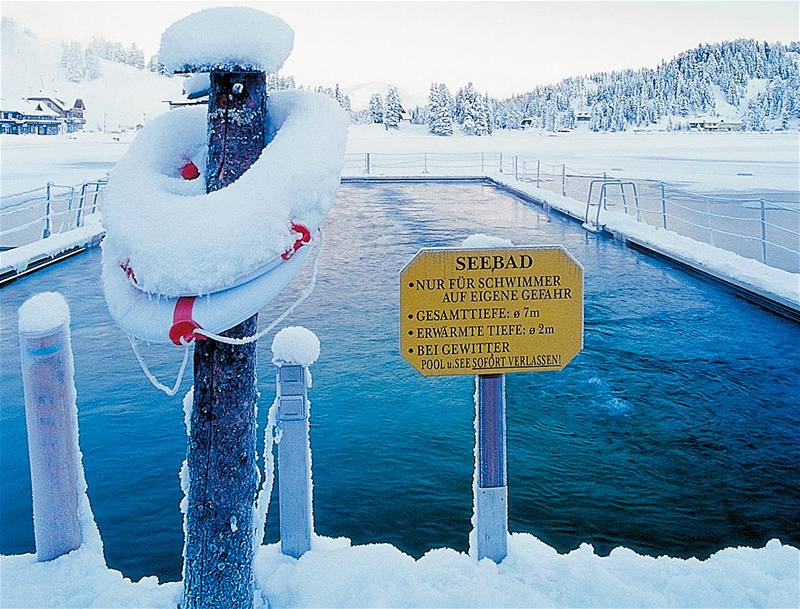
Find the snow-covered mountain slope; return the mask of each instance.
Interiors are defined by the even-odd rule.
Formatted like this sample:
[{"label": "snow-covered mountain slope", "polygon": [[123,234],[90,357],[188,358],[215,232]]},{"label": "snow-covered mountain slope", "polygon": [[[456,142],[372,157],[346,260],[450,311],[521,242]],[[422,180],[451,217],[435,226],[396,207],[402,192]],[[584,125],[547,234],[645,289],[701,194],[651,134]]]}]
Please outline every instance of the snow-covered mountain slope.
[{"label": "snow-covered mountain slope", "polygon": [[61,50],[44,42],[9,19],[3,19],[2,26],[0,60],[0,94],[3,106],[14,106],[20,99],[35,95],[55,96],[71,107],[77,97],[83,99],[86,107],[86,130],[131,128],[169,109],[162,101],[180,97],[183,79],[166,77],[130,66],[99,59],[101,75],[97,80],[67,81],[64,68],[60,64]]}]

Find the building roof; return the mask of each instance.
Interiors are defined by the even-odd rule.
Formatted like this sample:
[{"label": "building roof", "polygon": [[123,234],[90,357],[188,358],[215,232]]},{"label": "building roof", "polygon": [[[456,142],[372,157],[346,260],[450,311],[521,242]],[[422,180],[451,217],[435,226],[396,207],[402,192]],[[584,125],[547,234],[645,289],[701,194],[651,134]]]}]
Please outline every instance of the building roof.
[{"label": "building roof", "polygon": [[82,99],[83,98],[77,98],[73,106],[74,109],[84,109],[85,111],[85,105]]},{"label": "building roof", "polygon": [[61,115],[51,109],[42,101],[20,100],[9,102],[2,100],[0,107],[0,111],[7,112],[17,112],[27,116],[33,116],[44,119],[59,119]]},{"label": "building roof", "polygon": [[26,99],[33,101],[48,100],[55,104],[59,109],[65,112],[67,108],[66,104],[60,99],[53,96],[42,95],[38,96],[31,96]]}]

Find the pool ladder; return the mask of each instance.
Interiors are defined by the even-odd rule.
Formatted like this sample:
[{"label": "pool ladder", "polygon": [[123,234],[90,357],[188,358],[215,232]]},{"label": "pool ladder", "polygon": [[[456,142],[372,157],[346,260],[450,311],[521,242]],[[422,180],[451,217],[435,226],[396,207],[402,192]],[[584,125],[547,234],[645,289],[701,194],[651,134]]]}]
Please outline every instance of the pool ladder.
[{"label": "pool ladder", "polygon": [[[589,232],[597,233],[602,232],[604,225],[601,225],[599,217],[601,209],[608,209],[608,187],[619,187],[624,211],[628,215],[628,202],[626,192],[626,186],[630,187],[634,199],[637,221],[641,221],[641,215],[639,194],[636,184],[631,181],[612,178],[601,178],[591,180],[588,193],[585,213],[582,227]],[[596,206],[592,204],[592,195],[596,184],[600,185]],[[596,207],[596,211],[594,215],[594,219],[591,219],[591,213],[592,207]]]}]

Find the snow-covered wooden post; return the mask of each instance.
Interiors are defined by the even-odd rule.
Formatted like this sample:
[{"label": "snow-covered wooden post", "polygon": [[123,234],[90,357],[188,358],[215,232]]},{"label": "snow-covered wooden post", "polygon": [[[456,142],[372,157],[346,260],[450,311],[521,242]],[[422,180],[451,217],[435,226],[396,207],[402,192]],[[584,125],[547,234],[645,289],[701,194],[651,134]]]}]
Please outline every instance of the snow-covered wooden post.
[{"label": "snow-covered wooden post", "polygon": [[27,300],[19,310],[19,334],[32,490],[34,529],[37,560],[44,561],[54,559],[79,547],[82,541],[79,506],[83,478],[78,447],[77,409],[73,359],[70,338],[68,305],[59,293],[41,293]]},{"label": "snow-covered wooden post", "polygon": [[561,192],[562,196],[566,196],[566,166],[564,162],[562,165],[562,177]]},{"label": "snow-covered wooden post", "polygon": [[[197,340],[194,352],[194,392],[187,452],[189,478],[183,587],[180,605],[182,609],[251,609],[253,605],[254,507],[258,481],[256,458],[256,342],[238,345],[212,340]],[[241,177],[260,156],[268,141],[266,73],[281,66],[291,48],[293,35],[289,27],[279,19],[253,9],[219,8],[198,12],[172,25],[162,36],[160,58],[177,73],[210,72],[206,192],[221,190]],[[234,339],[250,336],[257,332],[257,314],[221,334]]]},{"label": "snow-covered wooden post", "polygon": [[[182,609],[218,608],[249,609],[253,606],[253,511],[258,481],[256,465],[256,343],[229,345],[214,340],[196,341],[194,353],[194,396],[187,453],[189,482]],[[266,77],[264,72],[248,70],[244,66],[234,71],[211,71],[208,115],[208,146],[206,189],[210,192],[223,188],[237,179],[257,160],[266,143]],[[257,333],[257,314],[221,334],[231,338],[241,338]]]},{"label": "snow-covered wooden post", "polygon": [[273,361],[276,367],[276,384],[278,405],[277,420],[280,440],[278,444],[278,467],[281,547],[283,554],[298,558],[310,549],[313,530],[311,475],[311,456],[309,436],[309,423],[310,405],[307,394],[310,378],[308,367],[318,359],[320,348],[319,341],[313,332],[301,327],[288,327],[277,333],[272,343]]},{"label": "snow-covered wooden post", "polygon": [[665,184],[660,181],[661,206],[662,226],[666,231],[667,227],[667,206],[665,190]]},{"label": "snow-covered wooden post", "polygon": [[508,528],[506,454],[506,422],[505,375],[501,374],[477,375],[477,444],[478,448],[477,483],[475,502],[475,528],[478,560],[489,558],[498,564],[507,556],[507,544]]}]

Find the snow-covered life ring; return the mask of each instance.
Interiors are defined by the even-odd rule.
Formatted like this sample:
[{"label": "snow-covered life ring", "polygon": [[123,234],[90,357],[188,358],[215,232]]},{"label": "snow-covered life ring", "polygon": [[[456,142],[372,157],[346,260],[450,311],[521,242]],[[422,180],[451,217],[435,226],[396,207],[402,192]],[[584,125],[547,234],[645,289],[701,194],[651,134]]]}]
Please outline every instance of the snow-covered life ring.
[{"label": "snow-covered life ring", "polygon": [[[103,251],[104,292],[113,319],[130,335],[153,342],[177,342],[170,332],[192,296],[191,318],[204,329],[216,334],[250,317],[272,301],[300,270],[310,248],[306,247],[329,210],[337,190],[344,157],[347,117],[336,102],[326,95],[305,91],[282,91],[269,94],[269,142],[257,161],[235,182],[217,192],[205,193],[206,121],[205,107],[174,110],[155,119],[143,130],[111,174],[103,205],[103,223],[106,229]],[[188,162],[198,167],[200,176],[189,180],[185,168]]]}]

